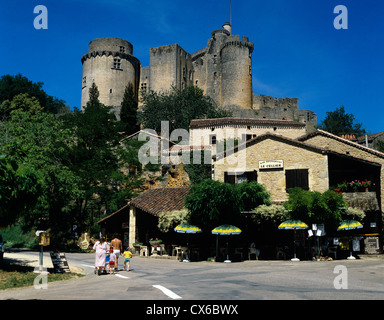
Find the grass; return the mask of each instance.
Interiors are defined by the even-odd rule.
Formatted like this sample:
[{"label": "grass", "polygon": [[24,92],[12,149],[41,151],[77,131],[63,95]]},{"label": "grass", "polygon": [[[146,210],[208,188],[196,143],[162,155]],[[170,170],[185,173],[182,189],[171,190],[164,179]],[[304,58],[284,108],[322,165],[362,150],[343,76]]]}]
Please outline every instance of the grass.
[{"label": "grass", "polygon": [[[38,274],[34,273],[34,268],[32,267],[14,264],[8,264],[4,262],[0,268],[0,290],[24,287],[33,286],[34,281]],[[76,273],[64,274],[59,274],[53,273],[53,268],[48,268],[47,272],[51,272],[48,276],[48,283],[55,281],[67,280],[77,278],[84,276],[84,275]]]}]

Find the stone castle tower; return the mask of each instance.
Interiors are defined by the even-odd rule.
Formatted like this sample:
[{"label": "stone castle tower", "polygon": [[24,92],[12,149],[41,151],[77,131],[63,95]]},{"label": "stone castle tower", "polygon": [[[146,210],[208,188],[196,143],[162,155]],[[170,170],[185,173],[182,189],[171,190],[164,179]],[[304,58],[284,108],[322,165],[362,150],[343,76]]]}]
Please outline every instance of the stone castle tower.
[{"label": "stone castle tower", "polygon": [[82,57],[83,71],[83,80],[81,106],[84,107],[89,98],[89,88],[93,81],[98,87],[100,94],[99,98],[102,103],[114,107],[116,116],[119,117],[119,112],[125,88],[129,82],[133,83],[136,90],[169,91],[172,86],[181,89],[194,85],[200,88],[215,101],[218,106],[231,110],[234,116],[242,118],[275,119],[293,120],[307,123],[307,131],[313,131],[317,123],[316,114],[308,110],[298,110],[298,98],[278,98],[254,94],[252,88],[252,60],[253,44],[246,36],[232,35],[232,27],[227,21],[221,29],[213,30],[206,46],[194,53],[190,54],[177,44],[162,46],[150,49],[150,66],[143,67],[138,59],[133,56],[133,45],[126,40],[111,38],[95,39],[89,43],[89,52]]},{"label": "stone castle tower", "polygon": [[125,40],[114,38],[101,38],[93,40],[89,44],[89,51],[82,57],[81,61],[83,65],[83,78],[82,83],[81,106],[83,108],[89,99],[89,89],[94,81],[97,86],[100,94],[99,99],[104,104],[116,108],[115,114],[119,116],[119,107],[121,104],[125,88],[130,81],[137,91],[139,87],[140,69],[140,61],[133,56],[133,47],[131,43]]}]

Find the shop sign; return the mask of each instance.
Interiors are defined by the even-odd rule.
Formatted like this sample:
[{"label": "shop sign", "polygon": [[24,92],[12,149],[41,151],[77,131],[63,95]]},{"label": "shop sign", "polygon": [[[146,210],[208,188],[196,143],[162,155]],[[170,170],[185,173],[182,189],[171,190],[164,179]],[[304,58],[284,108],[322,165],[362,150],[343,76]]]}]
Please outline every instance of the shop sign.
[{"label": "shop sign", "polygon": [[270,160],[266,161],[259,161],[259,169],[281,169],[284,167],[283,160]]},{"label": "shop sign", "polygon": [[71,273],[69,266],[64,253],[55,252],[51,252],[50,254],[53,266],[54,266],[55,273]]}]

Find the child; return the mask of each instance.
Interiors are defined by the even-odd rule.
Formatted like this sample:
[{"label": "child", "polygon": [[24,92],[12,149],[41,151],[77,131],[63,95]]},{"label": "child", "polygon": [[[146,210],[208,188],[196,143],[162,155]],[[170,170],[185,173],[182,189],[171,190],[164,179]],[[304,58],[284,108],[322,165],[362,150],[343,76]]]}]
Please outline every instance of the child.
[{"label": "child", "polygon": [[109,265],[110,259],[110,253],[107,252],[106,255],[105,264],[104,273],[109,272],[110,268],[110,263]]},{"label": "child", "polygon": [[126,249],[123,254],[125,258],[124,261],[124,268],[123,270],[129,271],[130,260],[132,256],[132,254],[129,249],[130,248],[126,248]]},{"label": "child", "polygon": [[115,254],[113,251],[113,249],[110,249],[109,262],[109,264],[110,274],[114,274],[115,268],[116,255]]}]

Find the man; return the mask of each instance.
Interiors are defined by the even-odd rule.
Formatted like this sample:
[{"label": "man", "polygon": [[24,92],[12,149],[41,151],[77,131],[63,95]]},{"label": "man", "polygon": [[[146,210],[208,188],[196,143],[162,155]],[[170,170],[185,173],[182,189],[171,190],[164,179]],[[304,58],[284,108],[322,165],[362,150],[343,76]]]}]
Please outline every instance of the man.
[{"label": "man", "polygon": [[115,266],[115,270],[118,271],[118,259],[123,250],[122,241],[119,239],[117,233],[116,235],[115,233],[114,238],[111,242],[111,246],[113,247],[113,252],[116,256]]}]

